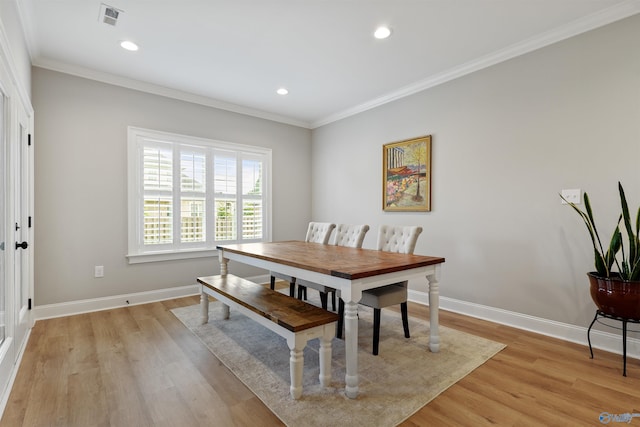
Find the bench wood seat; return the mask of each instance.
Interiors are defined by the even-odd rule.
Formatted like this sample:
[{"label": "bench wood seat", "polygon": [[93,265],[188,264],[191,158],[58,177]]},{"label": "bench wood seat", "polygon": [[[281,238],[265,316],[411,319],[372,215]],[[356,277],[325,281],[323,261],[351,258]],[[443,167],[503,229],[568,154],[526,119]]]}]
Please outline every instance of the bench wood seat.
[{"label": "bench wood seat", "polygon": [[337,321],[338,315],[318,307],[242,278],[229,274],[225,276],[213,276],[198,278],[198,282],[217,293],[230,299],[248,309],[268,319],[293,332],[299,331]]},{"label": "bench wood seat", "polygon": [[302,392],[303,350],[309,339],[320,338],[320,381],[323,386],[328,386],[331,378],[331,341],[335,333],[335,325],[338,320],[338,315],[281,293],[264,286],[233,275],[229,274],[196,278],[201,287],[202,324],[208,323],[209,294],[223,303],[223,317],[229,319],[229,307],[231,306],[286,339],[290,350],[291,396],[298,400]]}]

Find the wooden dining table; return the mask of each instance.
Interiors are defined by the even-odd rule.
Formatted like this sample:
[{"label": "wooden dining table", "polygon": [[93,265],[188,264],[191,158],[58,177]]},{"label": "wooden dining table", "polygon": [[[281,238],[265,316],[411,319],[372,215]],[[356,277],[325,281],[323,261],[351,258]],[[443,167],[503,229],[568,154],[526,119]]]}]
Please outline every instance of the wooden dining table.
[{"label": "wooden dining table", "polygon": [[439,279],[441,266],[445,259],[441,257],[394,253],[376,250],[352,248],[299,241],[279,241],[272,242],[217,245],[221,276],[228,274],[228,264],[230,260],[322,284],[340,291],[340,295],[345,303],[345,346],[346,360],[345,395],[354,399],[358,394],[358,325],[357,306],[364,290],[412,279],[421,278],[423,283],[428,285],[430,324],[430,330],[428,347],[431,352],[438,352],[440,346],[438,313],[439,307]]}]

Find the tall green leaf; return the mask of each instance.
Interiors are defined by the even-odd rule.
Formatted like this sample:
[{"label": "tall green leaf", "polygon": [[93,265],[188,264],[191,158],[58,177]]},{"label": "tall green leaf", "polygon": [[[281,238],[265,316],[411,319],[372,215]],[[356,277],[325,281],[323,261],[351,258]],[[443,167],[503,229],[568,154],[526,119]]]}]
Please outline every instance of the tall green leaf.
[{"label": "tall green leaf", "polygon": [[[594,265],[599,276],[604,277],[609,277],[609,270],[606,266],[605,258],[603,254],[602,246],[599,240],[593,221],[593,214],[589,215],[584,212],[573,203],[568,201],[561,195],[559,196],[580,215],[589,233],[591,239],[594,252]],[[590,211],[590,206],[588,203],[588,197],[586,193],[584,194],[585,206],[589,206],[587,211]]]},{"label": "tall green leaf", "polygon": [[583,198],[587,215],[593,231],[593,234],[595,234],[600,251],[601,254],[604,254],[604,250],[598,234],[594,219],[593,214],[591,207],[590,200],[587,193],[585,191]]},{"label": "tall green leaf", "polygon": [[[622,235],[620,231],[619,226],[617,226],[613,234],[609,247],[605,256],[605,263],[607,271],[610,272],[612,267],[615,261],[617,264],[616,255],[621,249],[623,245]],[[624,264],[624,257],[623,262]]]},{"label": "tall green leaf", "polygon": [[625,228],[627,232],[629,243],[629,262],[632,264],[636,263],[638,256],[638,251],[637,232],[634,236],[634,231],[631,222],[629,210],[627,202],[623,188],[619,181],[618,184],[622,210],[622,217],[624,218],[624,222]]},{"label": "tall green leaf", "polygon": [[633,261],[630,269],[630,273],[629,280],[640,281],[640,208],[639,206],[638,211],[636,218],[636,229],[635,234],[636,248],[637,252],[636,253],[636,257],[635,261]]},{"label": "tall green leaf", "polygon": [[[598,275],[602,277],[612,277],[614,263],[621,279],[628,281],[640,281],[640,207],[638,211],[635,222],[635,230],[625,193],[622,184],[618,181],[618,187],[622,212],[619,217],[608,247],[605,252],[596,226],[590,200],[586,191],[583,196],[585,207],[584,212],[574,204],[569,202],[561,196],[581,217],[586,226],[592,241],[594,252],[594,264]],[[627,239],[623,238],[620,222],[624,223]],[[628,239],[628,251],[624,248]],[[621,257],[617,256],[622,253]]]}]

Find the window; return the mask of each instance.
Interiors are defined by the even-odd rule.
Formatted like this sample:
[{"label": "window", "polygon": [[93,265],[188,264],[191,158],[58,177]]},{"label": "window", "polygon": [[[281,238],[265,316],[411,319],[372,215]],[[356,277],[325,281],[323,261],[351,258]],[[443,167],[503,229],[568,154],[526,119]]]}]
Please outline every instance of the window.
[{"label": "window", "polygon": [[134,263],[206,256],[212,256],[217,244],[266,241],[270,238],[270,174],[271,150],[262,148],[210,140],[130,127],[128,131],[129,159],[129,262]]}]

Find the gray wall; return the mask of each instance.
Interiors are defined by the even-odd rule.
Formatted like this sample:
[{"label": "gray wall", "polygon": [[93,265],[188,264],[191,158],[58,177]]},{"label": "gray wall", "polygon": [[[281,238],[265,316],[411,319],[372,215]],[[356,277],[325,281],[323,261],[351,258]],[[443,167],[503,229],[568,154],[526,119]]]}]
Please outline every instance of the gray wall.
[{"label": "gray wall", "polygon": [[[303,238],[310,216],[310,200],[311,134],[309,130],[171,99],[34,67],[32,71],[33,103],[35,111],[35,305],[42,305],[147,291],[193,284],[198,276],[218,273],[218,261],[214,258],[129,265],[125,256],[127,252],[127,125],[245,144],[267,147],[273,149],[273,238],[277,240]],[[105,265],[105,277],[98,279],[93,277],[94,265]],[[233,266],[239,274],[258,274],[255,270]]]},{"label": "gray wall", "polygon": [[[36,68],[32,69],[33,101],[36,119],[35,304],[42,305],[192,284],[196,276],[218,272],[216,259],[128,265],[126,259],[126,127],[130,125],[273,148],[274,240],[301,238],[309,219],[372,225],[364,247],[373,247],[379,224],[421,224],[425,229],[415,252],[446,257],[440,291],[445,297],[584,326],[594,313],[584,273],[592,269],[590,243],[578,217],[559,201],[558,192],[564,188],[580,188],[590,193],[603,234],[609,234],[618,212],[616,182],[623,181],[632,207],[640,203],[640,15],[579,36],[355,116],[310,131]],[[386,213],[381,210],[382,144],[428,134],[433,135],[433,211],[429,213]],[[93,279],[93,265],[105,265],[105,278]],[[241,275],[258,273],[235,265]]]},{"label": "gray wall", "polygon": [[[585,272],[593,270],[590,240],[578,216],[560,202],[558,194],[563,188],[580,188],[589,192],[602,233],[610,236],[618,211],[617,181],[623,181],[631,207],[640,206],[640,16],[635,16],[332,124],[313,130],[312,217],[350,223],[368,223],[372,228],[363,246],[373,247],[379,224],[416,224],[424,227],[415,253],[445,256],[440,291],[445,297],[582,326],[586,326],[596,310],[590,299]],[[382,144],[429,134],[433,135],[432,213],[387,213],[382,211]]]}]

